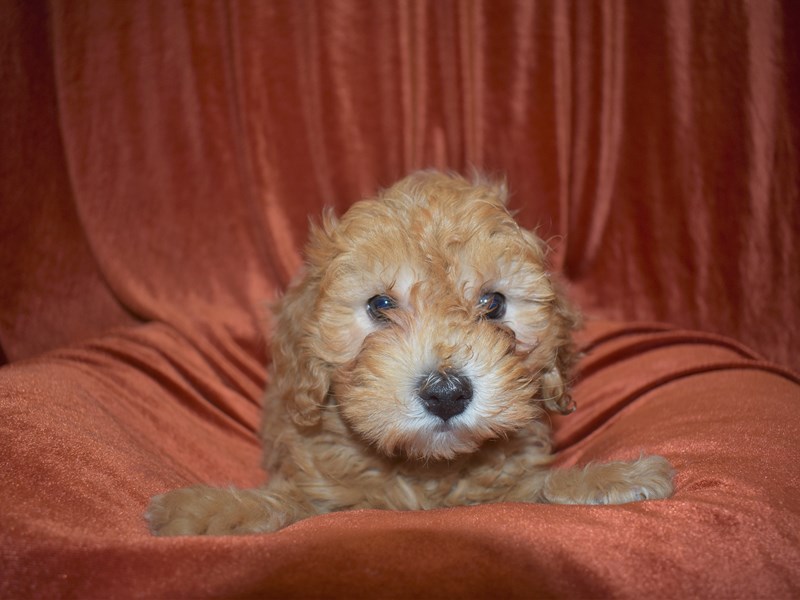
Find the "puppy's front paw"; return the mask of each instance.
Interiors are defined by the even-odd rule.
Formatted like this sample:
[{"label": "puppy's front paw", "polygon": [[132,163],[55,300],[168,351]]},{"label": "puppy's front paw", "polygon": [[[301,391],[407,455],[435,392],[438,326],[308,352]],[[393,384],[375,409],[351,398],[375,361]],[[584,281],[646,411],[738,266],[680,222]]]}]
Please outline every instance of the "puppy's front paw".
[{"label": "puppy's front paw", "polygon": [[674,470],[668,461],[660,456],[647,456],[631,463],[619,462],[604,464],[592,464],[584,468],[552,472],[545,483],[544,496],[549,502],[563,504],[619,504],[642,500],[659,499],[668,497],[672,494]]},{"label": "puppy's front paw", "polygon": [[276,529],[279,525],[270,513],[262,498],[252,491],[245,491],[230,489],[220,489],[203,486],[196,486],[172,491],[152,498],[145,516],[153,533],[160,536],[197,535],[219,535],[251,533]]}]

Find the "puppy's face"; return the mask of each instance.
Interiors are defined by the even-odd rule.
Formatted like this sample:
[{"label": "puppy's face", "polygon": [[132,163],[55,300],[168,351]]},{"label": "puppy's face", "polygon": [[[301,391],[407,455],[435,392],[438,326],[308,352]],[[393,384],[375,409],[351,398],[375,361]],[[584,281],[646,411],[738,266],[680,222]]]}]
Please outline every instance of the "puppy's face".
[{"label": "puppy's face", "polygon": [[[305,356],[305,367],[324,380],[325,397],[309,398],[316,408],[327,401],[326,410],[338,410],[355,432],[387,455],[401,453],[414,458],[441,459],[475,451],[486,440],[516,432],[541,414],[543,405],[557,409],[566,407],[565,370],[569,365],[569,331],[574,323],[545,272],[543,245],[533,234],[520,228],[506,210],[504,188],[433,173],[419,173],[401,181],[377,199],[356,203],[339,222],[329,217],[323,229],[315,231],[309,249],[309,270],[299,287],[287,297],[286,317],[294,321],[291,332],[286,325],[284,335],[299,338],[291,352]],[[307,423],[315,412],[308,404],[297,409]],[[287,402],[303,404],[302,398],[289,392]],[[277,377],[292,377],[277,363]]]}]

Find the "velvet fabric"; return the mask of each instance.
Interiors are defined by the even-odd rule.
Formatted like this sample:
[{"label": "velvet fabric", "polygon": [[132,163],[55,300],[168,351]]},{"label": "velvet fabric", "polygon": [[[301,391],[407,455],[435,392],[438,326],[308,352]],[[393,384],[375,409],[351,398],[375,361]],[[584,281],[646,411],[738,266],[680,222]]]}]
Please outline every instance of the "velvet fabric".
[{"label": "velvet fabric", "polygon": [[[800,11],[791,0],[731,1],[649,0],[645,2],[422,1],[124,2],[5,0],[0,3],[0,345],[6,365],[0,371],[0,597],[64,597],[617,596],[793,597],[800,594],[800,444],[800,341],[798,233],[800,229]],[[246,486],[262,483],[257,432],[268,357],[266,307],[299,269],[308,220],[328,205],[340,210],[418,167],[432,167],[505,173],[521,223],[537,229],[554,247],[553,260],[587,317],[576,395],[578,413],[554,420],[560,465],[662,453],[678,468],[676,495],[665,501],[608,508],[508,504],[408,513],[364,511],[316,517],[275,534],[246,537],[158,539],[148,534],[141,515],[151,494],[196,482]]]}]

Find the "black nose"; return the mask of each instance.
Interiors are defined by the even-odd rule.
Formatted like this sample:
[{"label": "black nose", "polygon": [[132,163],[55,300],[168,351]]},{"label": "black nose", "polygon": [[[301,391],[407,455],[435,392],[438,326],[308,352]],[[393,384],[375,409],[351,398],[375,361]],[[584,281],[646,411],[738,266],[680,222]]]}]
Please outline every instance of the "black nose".
[{"label": "black nose", "polygon": [[427,411],[446,421],[464,411],[474,395],[472,385],[468,378],[456,372],[451,371],[437,372],[432,373],[421,380],[418,395]]}]

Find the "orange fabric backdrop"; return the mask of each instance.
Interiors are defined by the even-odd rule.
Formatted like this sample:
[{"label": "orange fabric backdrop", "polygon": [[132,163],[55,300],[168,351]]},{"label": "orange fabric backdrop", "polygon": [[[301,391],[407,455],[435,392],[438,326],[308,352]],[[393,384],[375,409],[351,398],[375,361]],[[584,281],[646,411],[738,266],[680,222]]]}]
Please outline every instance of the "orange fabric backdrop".
[{"label": "orange fabric backdrop", "polygon": [[[800,593],[800,445],[800,380],[782,365],[800,367],[799,271],[800,4],[791,1],[651,0],[644,2],[261,0],[185,2],[46,0],[7,0],[0,4],[0,346],[9,364],[0,369],[0,596],[118,597],[440,595],[570,596],[795,597]],[[329,204],[339,210],[415,168],[430,166],[506,174],[521,221],[552,242],[555,262],[589,317],[575,415],[554,421],[562,465],[663,453],[678,469],[676,497],[667,501],[612,507],[497,505],[418,513],[355,512],[311,519],[271,536],[166,540],[149,536],[141,516],[150,495],[195,482],[254,486],[262,481],[257,434],[266,360],[265,307],[297,271],[308,219]]]},{"label": "orange fabric backdrop", "polygon": [[622,318],[656,319],[732,335],[778,361],[800,366],[799,188],[800,66],[799,15],[796,2],[754,2],[370,2],[339,0],[332,2],[214,2],[182,3],[6,2],[3,8],[4,65],[2,179],[4,251],[1,256],[0,342],[9,359],[20,358],[138,319],[199,319],[233,304],[248,308],[251,317],[229,316],[250,337],[260,302],[283,286],[296,268],[308,218],[327,203],[341,209],[417,167],[478,168],[507,175],[522,221],[552,239],[576,295],[591,312]]}]

